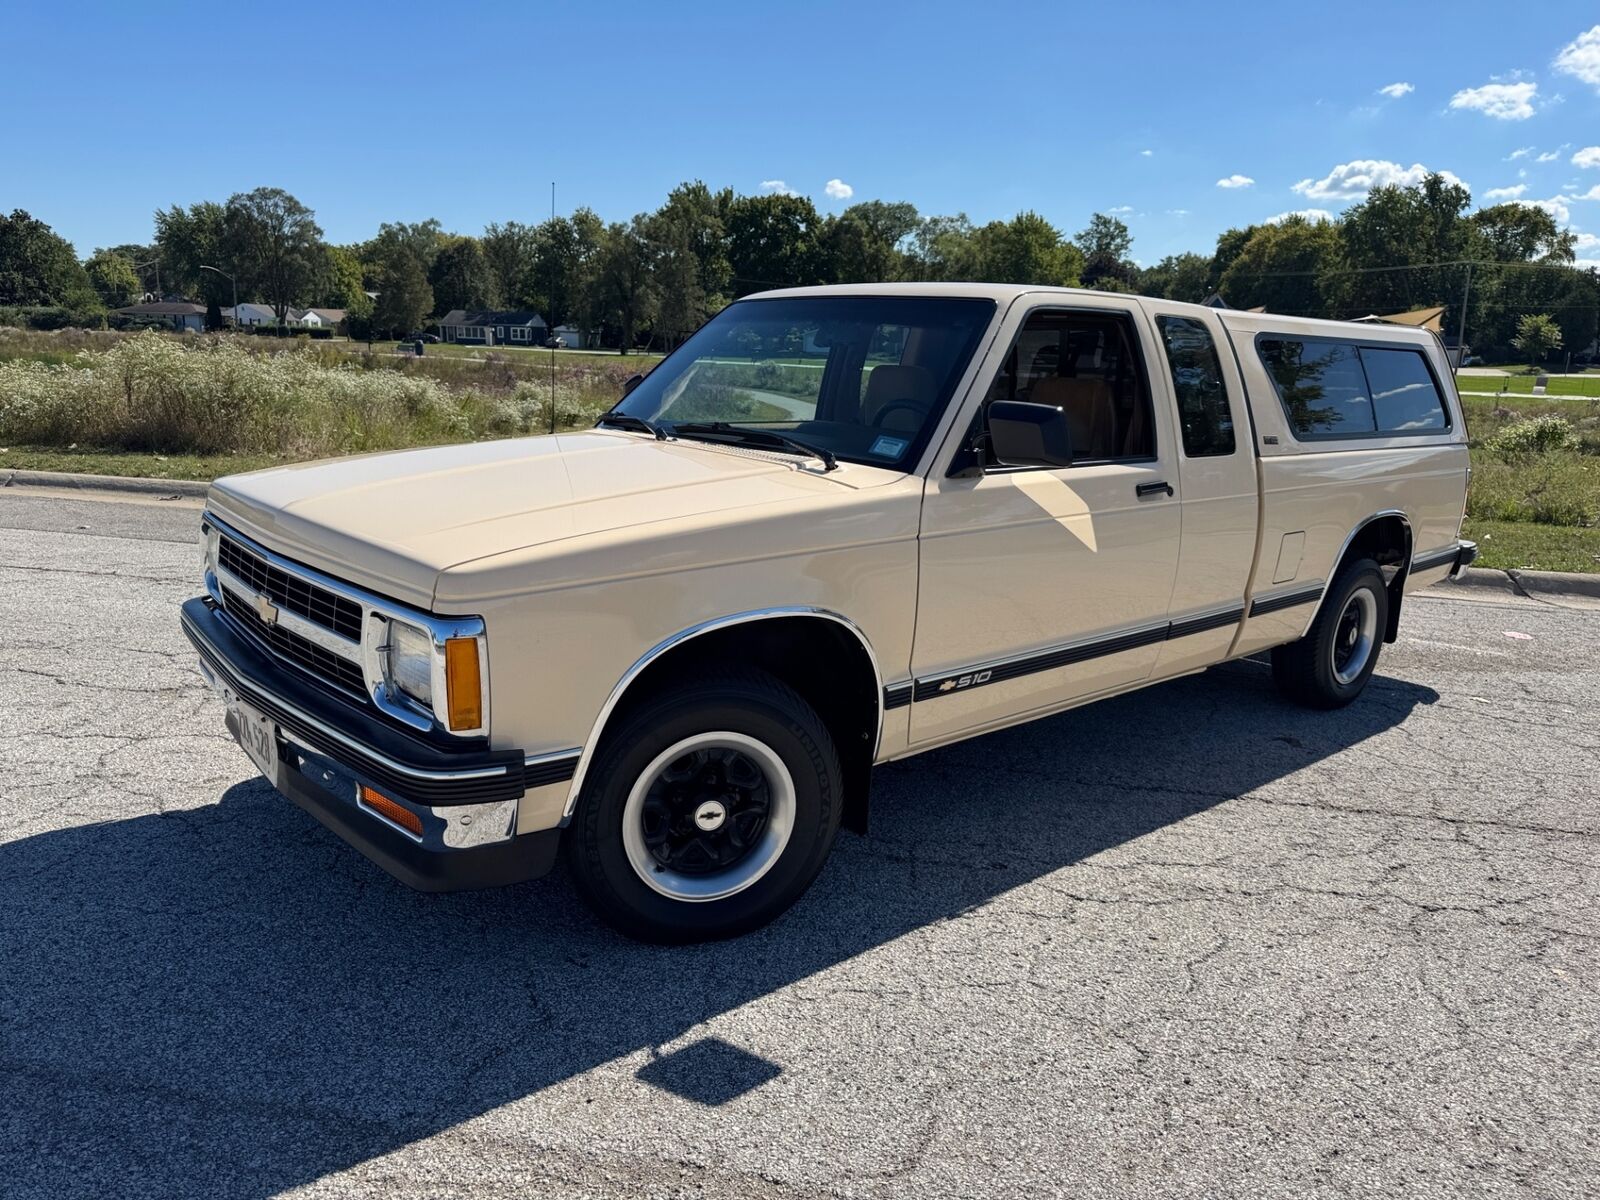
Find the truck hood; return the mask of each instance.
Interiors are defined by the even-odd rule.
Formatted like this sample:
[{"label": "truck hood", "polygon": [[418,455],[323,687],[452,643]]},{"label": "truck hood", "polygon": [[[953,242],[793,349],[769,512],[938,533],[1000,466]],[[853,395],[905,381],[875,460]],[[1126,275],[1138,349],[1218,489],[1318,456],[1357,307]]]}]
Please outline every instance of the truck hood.
[{"label": "truck hood", "polygon": [[900,473],[846,463],[825,474],[791,457],[687,441],[662,441],[623,431],[597,430],[571,434],[386,453],[309,463],[226,477],[213,483],[207,504],[219,517],[277,552],[405,603],[430,608],[438,575],[446,569],[489,556],[619,528],[656,525],[721,511],[792,502],[892,482]]}]

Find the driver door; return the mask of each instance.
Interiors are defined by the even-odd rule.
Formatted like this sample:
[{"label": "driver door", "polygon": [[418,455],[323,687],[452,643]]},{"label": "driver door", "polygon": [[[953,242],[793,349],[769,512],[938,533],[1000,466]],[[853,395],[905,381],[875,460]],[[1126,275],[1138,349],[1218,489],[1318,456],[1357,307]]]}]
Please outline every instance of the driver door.
[{"label": "driver door", "polygon": [[[1145,680],[1150,675],[1164,640],[1180,545],[1180,486],[1170,405],[1154,401],[1151,380],[1161,378],[1147,321],[1135,302],[1107,296],[1084,305],[1027,297],[1014,308],[984,370],[994,381],[957,426],[966,429],[947,465],[937,465],[927,485],[922,516],[919,598],[912,666],[915,683],[910,723],[912,744],[945,740]],[[1073,464],[1064,468],[1011,468],[964,447],[982,434],[988,404],[997,398],[1047,403],[1064,409],[1073,438]]]}]

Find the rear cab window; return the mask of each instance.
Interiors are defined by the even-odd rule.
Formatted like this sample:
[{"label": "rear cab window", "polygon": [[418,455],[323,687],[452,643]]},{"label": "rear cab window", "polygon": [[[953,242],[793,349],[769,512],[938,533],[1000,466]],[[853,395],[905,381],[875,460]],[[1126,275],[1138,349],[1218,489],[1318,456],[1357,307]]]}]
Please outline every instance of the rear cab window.
[{"label": "rear cab window", "polygon": [[1275,387],[1294,436],[1301,441],[1418,434],[1447,431],[1451,425],[1439,383],[1420,348],[1401,345],[1380,346],[1330,338],[1263,335],[1256,339],[1257,351]]},{"label": "rear cab window", "polygon": [[1212,336],[1204,324],[1195,318],[1162,315],[1155,319],[1171,372],[1179,416],[1184,454],[1190,458],[1232,455],[1236,448],[1234,425],[1221,365]]}]

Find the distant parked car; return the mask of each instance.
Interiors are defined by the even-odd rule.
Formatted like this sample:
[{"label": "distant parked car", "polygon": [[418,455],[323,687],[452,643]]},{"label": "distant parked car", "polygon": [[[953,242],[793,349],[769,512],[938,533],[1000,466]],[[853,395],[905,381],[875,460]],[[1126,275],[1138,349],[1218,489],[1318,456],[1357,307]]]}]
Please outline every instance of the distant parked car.
[{"label": "distant parked car", "polygon": [[566,348],[566,342],[560,336],[551,336],[545,340],[543,344],[545,348],[556,349]]},{"label": "distant parked car", "polygon": [[440,338],[437,334],[417,332],[409,334],[403,340],[407,342],[415,342],[420,341],[429,344],[436,344],[440,342]]}]

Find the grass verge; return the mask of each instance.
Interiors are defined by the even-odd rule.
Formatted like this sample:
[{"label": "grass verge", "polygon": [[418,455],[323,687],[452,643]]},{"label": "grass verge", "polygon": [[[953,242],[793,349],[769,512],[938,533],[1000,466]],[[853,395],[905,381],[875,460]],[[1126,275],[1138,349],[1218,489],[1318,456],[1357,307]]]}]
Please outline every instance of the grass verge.
[{"label": "grass verge", "polygon": [[1476,566],[1505,569],[1545,570],[1590,573],[1600,572],[1600,528],[1567,527],[1533,523],[1469,519],[1464,523],[1463,536],[1477,542],[1480,548]]},{"label": "grass verge", "polygon": [[20,446],[0,449],[0,470],[29,470],[77,473],[121,477],[137,477],[208,482],[220,476],[285,464],[291,460],[288,456],[263,454],[225,455],[156,454],[113,450],[82,449],[66,450],[44,447]]}]

